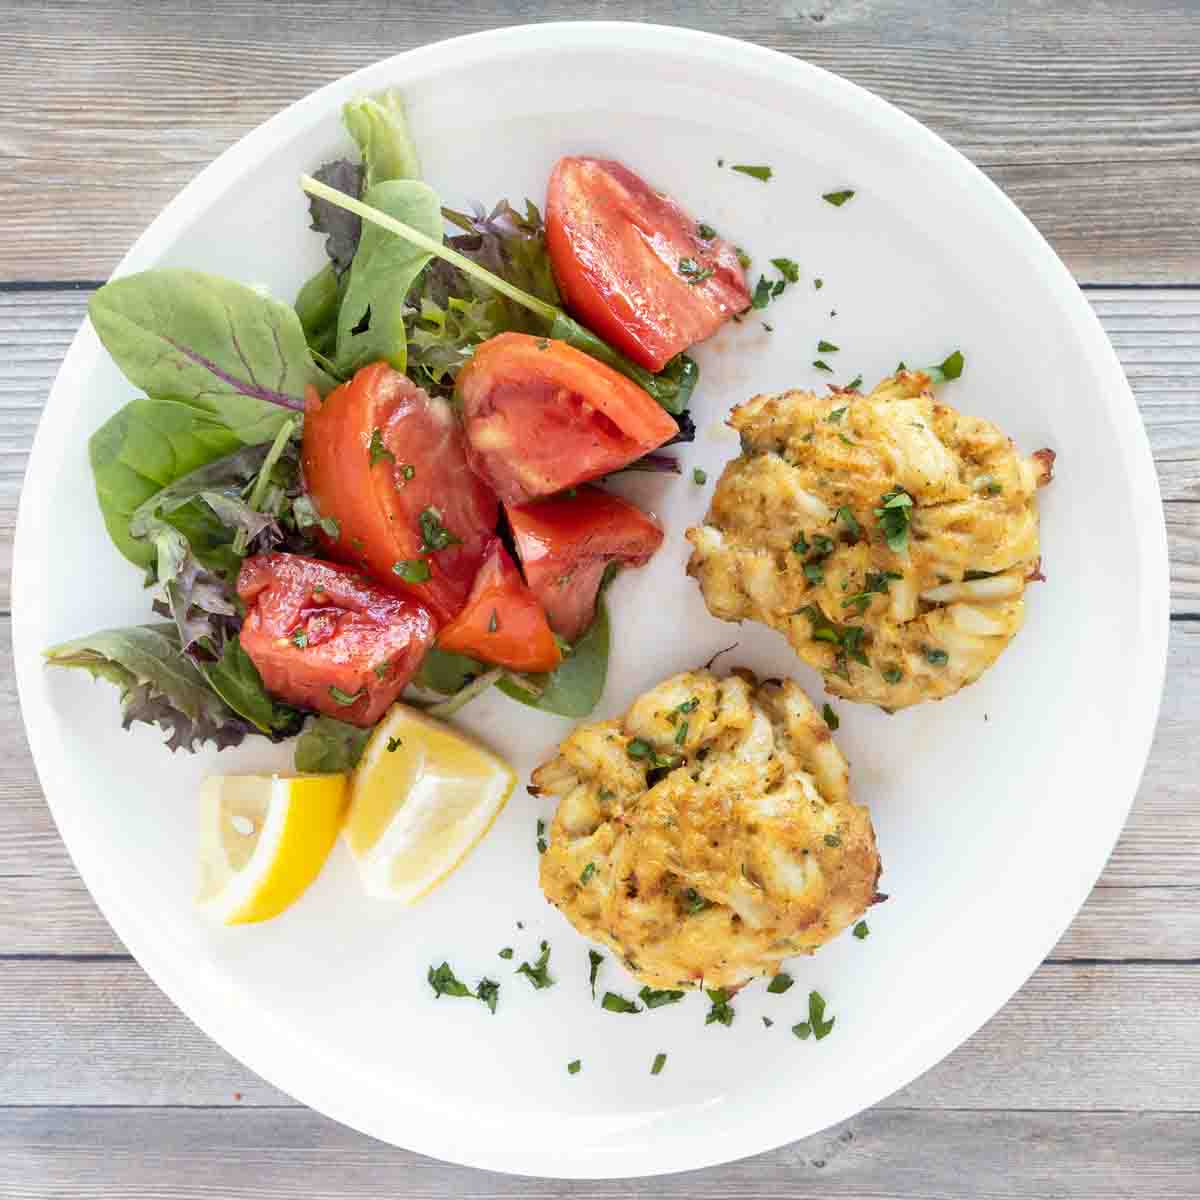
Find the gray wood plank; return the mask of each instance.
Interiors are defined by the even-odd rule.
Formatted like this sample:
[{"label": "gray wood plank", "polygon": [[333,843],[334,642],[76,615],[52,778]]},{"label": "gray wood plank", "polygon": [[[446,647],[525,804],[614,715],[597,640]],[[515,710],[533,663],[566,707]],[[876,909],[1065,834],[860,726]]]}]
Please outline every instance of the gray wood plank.
[{"label": "gray wood plank", "polygon": [[[1082,965],[1043,965],[999,1014],[949,1057],[881,1105],[886,1108],[1060,1110],[1152,1110],[1200,1113],[1200,964]],[[4,987],[0,989],[0,1028],[4,1028],[4,1054],[0,1058],[0,1112],[3,1105],[287,1105],[289,1101],[198,1031],[130,961],[8,961],[2,964]]]},{"label": "gray wood plank", "polygon": [[748,0],[716,7],[688,0],[577,1],[484,0],[471,6],[436,0],[418,6],[382,0],[330,0],[282,5],[252,0],[168,0],[151,6],[5,2],[1,55],[8,85],[0,96],[0,143],[12,168],[0,177],[0,206],[19,237],[6,238],[0,252],[0,278],[95,278],[105,276],[141,229],[198,169],[267,116],[325,82],[391,53],[449,36],[528,21],[598,17],[688,25],[747,39],[815,62],[866,86],[930,125],[987,170],[1021,204],[1080,278],[1092,281],[1200,281],[1200,231],[1194,219],[1200,192],[1200,115],[1196,107],[1200,30],[1189,5],[1139,0],[1047,4],[1021,0],[999,6],[956,0],[929,7],[896,0],[824,0],[804,5]]},{"label": "gray wood plank", "polygon": [[[1164,499],[1172,563],[1172,611],[1200,612],[1200,402],[1200,288],[1180,290],[1089,289],[1087,293],[1128,373],[1154,452]],[[9,572],[18,498],[33,434],[45,399],[63,354],[85,313],[88,291],[0,292],[0,358],[7,366],[0,384],[0,612],[10,605]]]},{"label": "gray wood plank", "polygon": [[647,1180],[618,1180],[568,1184],[551,1180],[505,1176],[454,1167],[376,1142],[303,1109],[194,1111],[33,1108],[0,1113],[0,1191],[11,1200],[69,1197],[79,1200],[283,1200],[375,1200],[384,1195],[426,1200],[520,1197],[524,1200],[554,1200],[566,1196],[624,1200],[650,1196],[667,1200],[947,1200],[968,1195],[974,1200],[1120,1200],[1194,1200],[1199,1187],[1195,1116],[1169,1113],[935,1112],[894,1109],[868,1111],[829,1130],[771,1153],[705,1171]]}]

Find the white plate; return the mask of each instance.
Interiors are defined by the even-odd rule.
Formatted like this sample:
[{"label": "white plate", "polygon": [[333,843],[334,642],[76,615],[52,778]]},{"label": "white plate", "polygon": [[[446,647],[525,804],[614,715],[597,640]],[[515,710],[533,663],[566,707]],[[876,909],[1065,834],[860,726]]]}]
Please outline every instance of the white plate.
[{"label": "white plate", "polygon": [[[756,985],[737,998],[734,1026],[705,1025],[702,998],[634,1017],[603,1013],[588,998],[586,945],[540,897],[534,823],[548,808],[521,792],[465,867],[421,906],[405,911],[363,898],[342,849],[297,908],[265,927],[212,931],[191,912],[196,786],[203,772],[286,764],[289,752],[254,739],[235,752],[171,757],[147,727],[121,733],[113,689],[39,665],[43,646],[96,628],[148,619],[140,578],[104,536],[86,463],[86,435],[133,394],[85,323],[67,355],[38,432],[23,495],[15,554],[14,613],[17,670],[30,743],[54,815],[80,872],[117,932],[153,978],[200,1027],[256,1071],[307,1104],[372,1135],[447,1160],[505,1171],[558,1176],[617,1176],[691,1169],[768,1149],[818,1130],[878,1101],[937,1062],[999,1009],[1052,947],[1096,879],[1126,816],[1150,743],[1165,666],[1167,579],[1165,535],[1148,445],[1116,357],[1070,276],[1030,224],[979,171],[923,127],[873,96],[819,69],[740,42],[646,25],[570,24],[510,29],[426,47],[358,72],[283,111],[210,165],[147,229],[119,270],[178,263],[265,284],[287,299],[322,259],[295,179],[348,145],[337,120],[340,103],[358,91],[402,86],[428,179],[451,204],[542,196],[550,164],[565,151],[618,156],[756,256],[792,256],[805,275],[768,313],[773,335],[752,319],[701,348],[700,432],[681,479],[636,478],[624,487],[666,520],[667,545],[648,569],[623,575],[612,592],[615,647],[601,716],[617,712],[647,686],[738,641],[731,663],[795,675],[820,704],[822,686],[773,633],[712,620],[684,572],[684,528],[702,515],[708,491],[690,482],[693,465],[715,476],[737,443],[721,426],[728,407],[756,391],[827,382],[810,367],[819,337],[839,343],[836,379],[881,377],[900,360],[929,363],[962,346],[969,365],[947,399],[999,423],[1023,449],[1056,448],[1059,475],[1042,500],[1046,584],[1030,589],[1026,630],[980,683],[954,698],[894,715],[838,703],[854,791],[874,813],[891,901],[871,912],[869,940],[846,937],[792,968],[798,986],[781,998]],[[568,728],[494,695],[472,704],[466,720],[527,771]],[[470,981],[486,973],[502,981],[500,1010],[431,996],[424,973],[444,956]],[[811,987],[826,995],[837,1030],[820,1044],[791,1037]],[[537,993],[511,970],[549,938],[557,987]],[[717,159],[773,165],[769,184],[718,167]],[[601,981],[630,995],[636,987],[609,959]],[[858,195],[838,210],[820,195],[845,186]],[[648,1072],[657,1051],[670,1053],[661,1077]]]}]

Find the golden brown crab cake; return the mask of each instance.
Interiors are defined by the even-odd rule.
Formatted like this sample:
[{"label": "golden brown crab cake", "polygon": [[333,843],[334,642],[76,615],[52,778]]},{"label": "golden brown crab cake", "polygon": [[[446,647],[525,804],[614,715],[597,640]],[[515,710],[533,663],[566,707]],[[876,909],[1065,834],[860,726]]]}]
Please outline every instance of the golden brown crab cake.
[{"label": "golden brown crab cake", "polygon": [[773,973],[788,956],[812,952],[861,917],[875,899],[880,863],[869,813],[849,798],[848,767],[823,720],[798,685],[791,681],[758,683],[746,672],[719,678],[706,669],[673,676],[637,700],[619,720],[580,725],[533,775],[534,791],[560,798],[539,872],[543,891],[581,933],[612,948],[640,981],[653,988],[736,988],[755,976]]},{"label": "golden brown crab cake", "polygon": [[755,397],[734,409],[729,422],[741,435],[742,455],[727,465],[718,483],[704,524],[686,532],[693,549],[687,571],[698,580],[710,613],[724,620],[757,620],[784,633],[800,658],[822,672],[829,692],[891,710],[953,694],[988,669],[1023,624],[1025,583],[1040,575],[1037,489],[1051,479],[1054,453],[1045,449],[1024,457],[994,425],[934,401],[926,373],[902,371],[865,395],[842,389],[822,398],[803,390]]}]

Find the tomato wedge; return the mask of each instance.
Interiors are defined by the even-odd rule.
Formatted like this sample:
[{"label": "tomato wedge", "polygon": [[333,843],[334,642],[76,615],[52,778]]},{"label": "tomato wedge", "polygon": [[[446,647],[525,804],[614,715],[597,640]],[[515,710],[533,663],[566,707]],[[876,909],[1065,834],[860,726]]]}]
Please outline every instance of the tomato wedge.
[{"label": "tomato wedge", "polygon": [[508,331],[485,341],[458,375],[455,394],[461,402],[471,464],[506,503],[521,504],[595,478],[625,466],[677,435],[678,425],[640,386],[565,342]]},{"label": "tomato wedge", "polygon": [[706,226],[699,225],[682,207],[619,162],[588,157],[564,157],[557,162],[549,181],[546,208],[546,241],[556,281],[568,309],[581,321],[635,362],[656,373],[676,354],[712,335],[723,323],[749,306],[751,299],[737,249]]},{"label": "tomato wedge", "polygon": [[364,727],[373,725],[409,682],[435,638],[435,621],[422,604],[364,582],[356,569],[294,554],[273,553],[245,559],[238,577],[238,594],[248,610],[238,639],[260,673],[267,691],[283,700]]},{"label": "tomato wedge", "polygon": [[462,429],[448,402],[433,398],[383,362],[366,366],[322,401],[313,391],[308,397],[302,451],[305,484],[322,518],[335,518],[340,530],[336,539],[321,535],[329,555],[359,566],[384,587],[418,597],[443,621],[455,616],[466,600],[499,516],[496,498],[468,466]]},{"label": "tomato wedge", "polygon": [[499,539],[493,539],[467,603],[457,618],[442,629],[437,643],[441,648],[519,671],[540,672],[553,670],[561,661],[561,654],[542,607]]},{"label": "tomato wedge", "polygon": [[505,508],[528,585],[543,606],[553,630],[568,641],[574,641],[584,632],[594,618],[597,594],[606,567],[614,562],[640,567],[656,552],[663,540],[663,530],[637,507],[618,496],[587,486],[572,497],[558,497],[525,506]]}]

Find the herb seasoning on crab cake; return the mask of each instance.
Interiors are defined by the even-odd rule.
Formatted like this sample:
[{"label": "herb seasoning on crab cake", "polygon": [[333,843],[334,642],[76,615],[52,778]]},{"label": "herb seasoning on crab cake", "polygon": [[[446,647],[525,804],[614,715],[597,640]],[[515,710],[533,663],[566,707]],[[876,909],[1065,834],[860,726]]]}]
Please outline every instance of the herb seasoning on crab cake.
[{"label": "herb seasoning on crab cake", "polygon": [[1051,478],[1054,453],[1043,449],[1026,458],[993,424],[934,401],[925,372],[902,370],[866,395],[840,389],[823,398],[802,390],[755,397],[734,409],[729,422],[742,438],[742,454],[725,468],[703,524],[686,533],[694,548],[687,571],[698,580],[710,613],[727,621],[756,620],[784,633],[800,658],[821,671],[830,693],[894,710],[926,700],[945,698],[978,678],[994,662],[1023,624],[1025,583],[1040,576],[1037,490]]},{"label": "herb seasoning on crab cake", "polygon": [[672,677],[641,697],[621,719],[579,725],[533,776],[534,791],[561,798],[539,871],[543,892],[583,935],[611,946],[632,973],[650,988],[736,988],[757,975],[773,974],[783,958],[812,952],[858,920],[876,899],[880,862],[868,810],[850,799],[847,764],[821,717],[795,682],[760,682],[740,671],[723,678],[700,669]]}]

